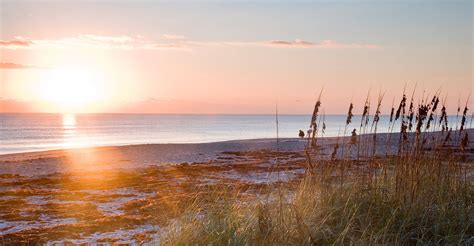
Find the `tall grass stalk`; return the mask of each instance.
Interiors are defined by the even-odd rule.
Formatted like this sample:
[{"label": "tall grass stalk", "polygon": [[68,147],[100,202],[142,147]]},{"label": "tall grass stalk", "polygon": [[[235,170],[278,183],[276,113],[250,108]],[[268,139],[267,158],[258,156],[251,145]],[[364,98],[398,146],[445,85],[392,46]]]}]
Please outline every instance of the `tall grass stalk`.
[{"label": "tall grass stalk", "polygon": [[381,93],[381,91],[379,91],[379,95],[377,101],[377,106],[375,114],[373,120],[372,127],[374,128],[373,133],[373,147],[372,157],[374,157],[376,153],[377,145],[377,135],[376,137],[377,131],[377,127],[380,119],[382,100],[383,102],[384,93]]},{"label": "tall grass stalk", "polygon": [[343,160],[344,158],[344,154],[345,142],[345,138],[347,130],[347,128],[352,121],[353,113],[352,114],[353,107],[353,103],[351,102],[349,106],[348,112],[344,129],[343,135],[342,150],[342,155],[341,153]]},{"label": "tall grass stalk", "polygon": [[386,140],[386,144],[385,146],[386,152],[386,156],[388,156],[389,150],[390,148],[391,150],[391,138],[393,130],[394,124],[394,119],[393,121],[394,115],[394,104],[395,98],[393,98],[392,103],[390,117],[389,116],[388,132]]},{"label": "tall grass stalk", "polygon": [[366,97],[364,105],[363,112],[361,116],[361,121],[359,129],[359,137],[357,145],[357,158],[359,161],[360,157],[360,151],[361,147],[363,148],[364,146],[361,146],[362,142],[363,130],[362,132],[363,127],[365,127],[367,121],[366,120],[367,116],[368,117],[370,105],[370,98],[369,100],[370,93],[370,89],[369,89]]}]

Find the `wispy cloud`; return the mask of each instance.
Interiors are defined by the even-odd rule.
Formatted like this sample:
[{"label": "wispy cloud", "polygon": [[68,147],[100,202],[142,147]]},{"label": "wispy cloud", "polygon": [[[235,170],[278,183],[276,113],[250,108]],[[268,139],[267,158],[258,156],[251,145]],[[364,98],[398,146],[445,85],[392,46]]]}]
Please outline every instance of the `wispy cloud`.
[{"label": "wispy cloud", "polygon": [[8,62],[0,62],[0,69],[23,69],[34,68],[31,66],[19,64]]},{"label": "wispy cloud", "polygon": [[183,35],[169,34],[165,34],[161,36],[165,39],[172,40],[184,40],[188,39],[187,37]]},{"label": "wispy cloud", "polygon": [[318,42],[311,42],[298,39],[294,41],[278,40],[273,40],[264,42],[265,46],[275,47],[279,47],[302,48],[309,48],[330,49],[376,49],[380,46],[372,44],[350,43],[344,43],[332,40],[325,40]]},{"label": "wispy cloud", "polygon": [[295,47],[306,48],[314,46],[316,44],[307,41],[299,40],[292,41],[280,40],[269,40],[271,41],[261,42],[264,44],[270,46],[278,46],[291,47]]},{"label": "wispy cloud", "polygon": [[34,40],[33,43],[41,47],[56,48],[65,48],[69,47],[88,48],[111,49],[123,49],[127,50],[140,49],[156,50],[177,49],[184,48],[183,46],[172,42],[164,43],[152,41],[146,39],[142,36],[108,36],[94,35],[88,34],[86,35],[80,35],[76,37],[63,38],[54,40]]},{"label": "wispy cloud", "polygon": [[351,43],[341,42],[333,40],[324,40],[317,42],[308,41],[297,39],[293,41],[283,40],[250,41],[197,41],[186,39],[180,39],[180,44],[186,46],[229,46],[252,47],[277,48],[295,48],[302,49],[300,48],[315,49],[374,49],[381,48],[381,46],[375,44],[363,43]]},{"label": "wispy cloud", "polygon": [[162,38],[158,40],[151,40],[139,35],[133,36],[126,35],[116,36],[109,36],[101,35],[85,34],[72,37],[68,37],[53,39],[28,39],[17,36],[14,40],[0,41],[0,48],[12,49],[21,48],[88,48],[111,49],[119,49],[132,50],[136,49],[155,50],[188,50],[196,47],[205,46],[210,47],[214,46],[223,47],[230,46],[251,47],[278,48],[339,49],[375,49],[381,47],[375,44],[355,43],[349,43],[332,40],[326,40],[315,42],[297,39],[293,41],[283,40],[245,41],[198,41],[190,39],[183,35],[167,34],[162,35]]},{"label": "wispy cloud", "polygon": [[22,48],[30,46],[33,43],[29,40],[26,40],[19,37],[15,37],[15,39],[11,40],[0,40],[0,47],[15,49],[18,48]]},{"label": "wispy cloud", "polygon": [[177,49],[181,49],[186,48],[178,42],[158,42],[146,39],[142,36],[130,36],[126,35],[116,36],[110,36],[86,34],[72,37],[66,37],[54,39],[29,39],[21,37],[17,37],[12,40],[4,40],[0,41],[0,48],[9,49],[25,48],[32,49],[51,49],[74,48],[86,48],[109,49],[123,49],[127,50],[138,49],[156,50]]}]

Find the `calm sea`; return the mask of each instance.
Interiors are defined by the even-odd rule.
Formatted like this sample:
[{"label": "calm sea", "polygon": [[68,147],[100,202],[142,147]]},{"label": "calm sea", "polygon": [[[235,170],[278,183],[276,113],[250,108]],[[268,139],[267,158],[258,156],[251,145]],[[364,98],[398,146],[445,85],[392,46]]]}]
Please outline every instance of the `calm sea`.
[{"label": "calm sea", "polygon": [[[92,146],[121,145],[151,143],[195,143],[242,139],[269,138],[276,138],[276,132],[275,115],[160,115],[138,114],[5,114],[0,114],[0,154],[14,153],[65,148],[70,148]],[[297,137],[300,129],[307,131],[311,115],[279,115],[279,137]],[[344,115],[330,115],[325,117],[326,127],[325,136],[337,136],[339,131],[343,131],[346,118]],[[388,132],[388,116],[382,116],[377,132]],[[361,118],[356,116],[347,132],[354,128],[359,128]]]}]

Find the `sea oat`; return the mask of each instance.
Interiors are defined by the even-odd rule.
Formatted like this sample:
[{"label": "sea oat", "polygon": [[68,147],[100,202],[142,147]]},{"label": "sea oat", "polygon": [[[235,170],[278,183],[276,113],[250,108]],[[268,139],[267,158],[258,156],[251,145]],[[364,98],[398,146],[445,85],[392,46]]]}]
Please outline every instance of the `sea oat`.
[{"label": "sea oat", "polygon": [[352,122],[353,112],[352,114],[353,107],[353,103],[350,103],[349,109],[348,112],[346,121],[346,125],[348,125]]},{"label": "sea oat", "polygon": [[464,128],[466,121],[466,117],[468,109],[467,107],[467,103],[466,101],[466,106],[464,108],[461,120],[460,131],[459,130],[460,134],[461,134],[461,133],[464,129]]}]

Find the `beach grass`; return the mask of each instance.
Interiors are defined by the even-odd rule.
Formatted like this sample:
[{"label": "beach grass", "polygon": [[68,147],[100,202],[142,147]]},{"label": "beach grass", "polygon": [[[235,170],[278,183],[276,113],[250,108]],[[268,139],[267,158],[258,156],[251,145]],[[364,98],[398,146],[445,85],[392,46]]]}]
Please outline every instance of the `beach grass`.
[{"label": "beach grass", "polygon": [[[162,243],[172,245],[204,244],[219,245],[244,245],[248,244],[267,245],[279,244],[304,245],[354,244],[359,245],[453,244],[470,245],[474,244],[474,212],[472,204],[474,193],[473,185],[464,174],[472,170],[466,170],[454,161],[423,157],[416,160],[401,160],[395,157],[376,161],[382,168],[375,172],[347,167],[346,170],[352,170],[352,175],[344,177],[344,181],[341,186],[338,169],[343,165],[352,165],[346,161],[332,161],[312,175],[307,175],[296,188],[282,184],[261,200],[242,200],[238,195],[238,191],[222,189],[209,193],[205,203],[196,203],[187,210],[163,237]],[[406,165],[418,165],[417,171],[404,177],[405,181],[397,181],[397,172]]]},{"label": "beach grass", "polygon": [[[319,134],[323,135],[325,123],[318,119],[322,104],[320,95],[316,102],[307,136],[306,157],[306,174],[296,187],[283,182],[278,183],[259,198],[246,200],[239,196],[240,190],[221,189],[208,193],[206,203],[195,203],[162,235],[161,242],[166,245],[277,245],[474,245],[473,168],[466,123],[467,102],[462,112],[460,125],[456,122],[455,128],[460,131],[448,129],[445,102],[438,119],[439,91],[431,99],[423,98],[416,109],[413,104],[413,95],[407,111],[407,98],[404,92],[398,108],[392,107],[389,133],[396,128],[399,120],[400,127],[399,134],[388,134],[388,140],[376,142],[377,123],[383,94],[379,94],[376,110],[370,128],[370,100],[366,100],[359,131],[366,134],[357,136],[354,129],[351,139],[345,139],[346,130],[351,122],[353,106],[351,102],[341,142],[337,141],[330,158],[323,156],[317,145]],[[385,149],[397,148],[396,154],[376,155],[376,147],[385,144]],[[344,148],[357,147],[356,158],[343,153]],[[392,135],[399,139],[395,145],[389,140]]]}]

